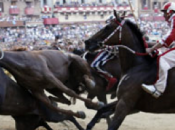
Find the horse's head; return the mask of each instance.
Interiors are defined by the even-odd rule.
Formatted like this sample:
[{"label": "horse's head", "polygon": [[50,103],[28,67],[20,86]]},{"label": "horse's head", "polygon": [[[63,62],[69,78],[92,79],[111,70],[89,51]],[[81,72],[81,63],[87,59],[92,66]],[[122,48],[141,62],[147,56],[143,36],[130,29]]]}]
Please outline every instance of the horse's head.
[{"label": "horse's head", "polygon": [[[98,49],[106,44],[107,45],[112,45],[116,44],[116,43],[119,39],[119,34],[122,28],[122,26],[124,23],[123,17],[119,17],[114,9],[114,14],[115,18],[109,19],[107,21],[107,25],[104,27],[94,35],[87,40],[85,42],[85,46],[86,50],[93,51],[97,49]],[[118,33],[118,37],[116,37],[112,36],[116,33]]]},{"label": "horse's head", "polygon": [[87,40],[85,42],[85,46],[86,50],[93,51],[102,47],[105,45],[121,45],[127,46],[132,49],[136,51],[143,52],[145,52],[145,48],[143,42],[143,35],[139,28],[138,29],[137,25],[128,20],[125,20],[123,15],[121,18],[114,9],[114,14],[115,18],[109,20],[108,24],[94,35]]}]

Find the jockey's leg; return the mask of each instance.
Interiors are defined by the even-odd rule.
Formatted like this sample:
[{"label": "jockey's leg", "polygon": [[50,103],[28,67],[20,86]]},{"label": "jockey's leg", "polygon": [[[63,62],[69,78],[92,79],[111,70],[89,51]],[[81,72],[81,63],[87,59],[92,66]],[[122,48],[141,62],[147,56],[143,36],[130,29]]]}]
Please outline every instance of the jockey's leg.
[{"label": "jockey's leg", "polygon": [[151,94],[156,98],[158,98],[165,90],[167,83],[168,70],[174,67],[175,67],[175,62],[174,58],[175,54],[175,49],[171,49],[170,51],[164,53],[158,57],[158,76],[157,80],[158,79],[154,85],[150,85],[142,84],[142,88],[147,92]]},{"label": "jockey's leg", "polygon": [[165,90],[167,83],[168,70],[172,68],[173,67],[175,67],[175,62],[174,58],[175,54],[175,50],[172,50],[167,53],[165,53],[160,56],[158,61],[159,63],[158,79],[156,83],[155,82],[155,86],[159,92],[163,93]]},{"label": "jockey's leg", "polygon": [[108,86],[107,84],[106,90],[108,90],[112,88],[117,81],[117,79],[111,75],[111,74],[106,71],[102,70],[100,67],[104,65],[108,60],[113,58],[114,57],[110,55],[112,54],[108,54],[110,53],[106,51],[101,51],[95,59],[91,64],[91,67],[97,70],[98,73],[108,81]]},{"label": "jockey's leg", "polygon": [[99,74],[107,80],[108,84],[106,88],[107,91],[111,89],[115,84],[117,81],[118,80],[109,73],[109,72],[103,70],[99,67],[96,67],[97,70]]}]

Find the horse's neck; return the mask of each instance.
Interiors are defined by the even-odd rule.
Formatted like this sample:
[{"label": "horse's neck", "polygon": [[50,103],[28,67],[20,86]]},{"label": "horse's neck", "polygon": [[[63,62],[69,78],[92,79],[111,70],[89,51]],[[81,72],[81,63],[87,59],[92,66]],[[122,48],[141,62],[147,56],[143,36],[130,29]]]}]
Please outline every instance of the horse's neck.
[{"label": "horse's neck", "polygon": [[[129,51],[125,49],[121,48],[119,48],[119,54],[121,65],[122,70],[123,72],[127,72],[130,68],[135,67],[137,65],[142,64],[146,61],[144,56],[138,56],[135,54],[133,54]],[[144,49],[140,47],[142,46],[140,45],[139,44],[139,40],[138,42],[135,38],[134,40],[135,37],[131,34],[132,35],[128,35],[128,38],[123,39],[123,45],[128,47],[136,52],[144,53],[143,52]]]},{"label": "horse's neck", "polygon": [[4,51],[4,55],[3,59],[0,60],[0,66],[1,66],[12,72],[13,71],[19,69],[17,68],[22,68],[26,65],[22,62],[24,58],[24,53],[22,52],[18,52],[6,51],[5,53]]}]

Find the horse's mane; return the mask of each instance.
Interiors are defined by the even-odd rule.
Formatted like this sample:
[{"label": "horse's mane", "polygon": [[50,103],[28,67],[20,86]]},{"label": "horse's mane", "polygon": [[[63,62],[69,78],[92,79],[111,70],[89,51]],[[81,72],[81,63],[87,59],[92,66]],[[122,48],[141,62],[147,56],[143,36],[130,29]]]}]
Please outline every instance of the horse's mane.
[{"label": "horse's mane", "polygon": [[136,35],[138,39],[141,44],[142,46],[143,44],[143,48],[145,48],[143,38],[143,34],[137,25],[130,21],[131,20],[126,20],[126,24],[131,28],[132,32]]},{"label": "horse's mane", "polygon": [[10,47],[10,51],[28,51],[28,48],[24,46],[15,46],[11,48]]},{"label": "horse's mane", "polygon": [[[143,31],[142,33],[138,26],[131,21],[129,20],[127,20],[125,21],[127,25],[131,28],[132,31],[138,39],[138,40],[140,44],[138,45],[142,45],[141,46],[144,50],[146,46],[145,45],[143,38]],[[145,56],[145,57],[149,62],[153,62],[154,60],[154,58],[153,58],[148,55],[149,56]]]}]

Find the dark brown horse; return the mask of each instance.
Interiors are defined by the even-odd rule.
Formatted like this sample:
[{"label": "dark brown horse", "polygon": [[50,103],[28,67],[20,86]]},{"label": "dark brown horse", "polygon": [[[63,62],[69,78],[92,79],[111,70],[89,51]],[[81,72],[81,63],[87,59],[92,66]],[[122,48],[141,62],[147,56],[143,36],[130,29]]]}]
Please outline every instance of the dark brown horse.
[{"label": "dark brown horse", "polygon": [[109,108],[115,107],[115,113],[112,121],[108,129],[109,130],[117,130],[120,126],[123,121],[128,114],[136,110],[145,112],[158,113],[175,113],[175,79],[174,81],[175,75],[175,70],[174,68],[169,71],[168,79],[167,83],[167,87],[164,93],[160,98],[156,99],[149,94],[142,90],[141,85],[142,83],[151,84],[155,82],[156,78],[157,68],[156,63],[156,59],[146,55],[142,33],[141,32],[136,25],[131,22],[127,20],[124,20],[119,17],[116,12],[114,14],[116,18],[114,19],[107,25],[101,30],[92,37],[86,41],[86,49],[91,50],[98,48],[103,44],[110,45],[118,45],[119,49],[119,55],[122,73],[122,76],[118,88],[117,93],[118,101],[112,104]]},{"label": "dark brown horse", "polygon": [[28,90],[23,87],[21,87],[4,73],[4,71],[0,68],[0,94],[1,99],[0,111],[0,115],[10,115],[14,118],[17,130],[33,130],[40,126],[44,126],[47,130],[52,130],[46,122],[46,121],[53,122],[60,122],[65,120],[69,120],[75,124],[79,130],[83,130],[83,128],[81,127],[73,116],[69,116],[67,115],[54,112],[49,109],[42,103],[35,98]]},{"label": "dark brown horse", "polygon": [[4,56],[2,60],[0,60],[0,65],[8,70],[15,78],[17,82],[20,86],[24,86],[31,91],[34,96],[41,101],[52,110],[66,114],[75,116],[80,118],[84,118],[85,116],[83,112],[78,112],[76,113],[70,110],[66,110],[53,106],[47,96],[45,95],[44,90],[45,89],[57,97],[49,98],[58,101],[65,102],[69,103],[66,98],[63,94],[64,93],[72,97],[79,99],[97,107],[99,106],[99,103],[94,103],[89,99],[84,98],[80,96],[76,93],[76,89],[78,91],[79,82],[83,82],[87,86],[91,87],[92,83],[93,83],[91,79],[93,79],[91,75],[89,70],[88,65],[85,60],[78,56],[71,54],[67,53],[63,53],[59,51],[49,50],[42,51],[5,51]]}]

